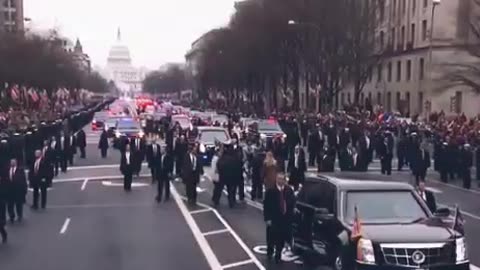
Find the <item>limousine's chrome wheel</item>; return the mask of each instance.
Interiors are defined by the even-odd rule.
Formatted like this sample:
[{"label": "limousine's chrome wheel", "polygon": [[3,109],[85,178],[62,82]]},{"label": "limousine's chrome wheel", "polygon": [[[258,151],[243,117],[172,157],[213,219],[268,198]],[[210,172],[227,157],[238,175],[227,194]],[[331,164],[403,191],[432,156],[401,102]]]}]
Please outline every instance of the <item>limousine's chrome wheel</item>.
[{"label": "limousine's chrome wheel", "polygon": [[338,270],[342,270],[343,268],[342,264],[342,260],[340,256],[338,256],[335,261],[335,269]]}]

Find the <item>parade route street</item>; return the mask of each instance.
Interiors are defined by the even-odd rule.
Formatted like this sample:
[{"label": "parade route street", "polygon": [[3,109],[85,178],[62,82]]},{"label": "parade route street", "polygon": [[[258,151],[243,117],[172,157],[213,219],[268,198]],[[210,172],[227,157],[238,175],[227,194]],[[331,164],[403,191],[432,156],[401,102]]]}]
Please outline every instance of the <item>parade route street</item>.
[{"label": "parade route street", "polygon": [[[56,183],[49,194],[49,207],[44,211],[32,212],[28,209],[23,224],[8,225],[7,229],[10,233],[9,243],[0,247],[0,268],[12,270],[37,269],[62,270],[67,269],[77,270],[94,269],[111,270],[122,269],[126,270],[137,269],[211,269],[176,203],[172,200],[163,204],[154,203],[154,192],[148,184],[135,188],[131,193],[126,194],[118,180],[111,180],[119,183],[119,186],[106,186],[100,181],[92,181],[82,190],[83,182]],[[181,260],[178,256],[187,256],[189,260]]]}]

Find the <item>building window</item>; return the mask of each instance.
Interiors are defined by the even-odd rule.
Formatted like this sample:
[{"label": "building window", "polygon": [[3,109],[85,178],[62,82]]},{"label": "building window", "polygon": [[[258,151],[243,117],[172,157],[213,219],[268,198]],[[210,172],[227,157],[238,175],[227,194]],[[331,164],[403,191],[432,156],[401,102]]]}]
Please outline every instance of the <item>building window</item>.
[{"label": "building window", "polygon": [[405,39],[405,26],[402,26],[401,31],[401,42],[400,40],[401,44],[400,45],[402,50],[403,50]]},{"label": "building window", "polygon": [[412,71],[411,60],[408,60],[407,63],[406,80],[409,81],[411,80],[411,73]]},{"label": "building window", "polygon": [[362,91],[360,94],[360,99],[359,103],[362,104],[364,104],[364,94]]},{"label": "building window", "polygon": [[395,46],[396,37],[396,33],[395,28],[392,28],[391,37],[391,41],[393,46]]},{"label": "building window", "polygon": [[385,0],[379,0],[379,1],[378,5],[379,3],[380,13],[380,21],[383,21],[385,17]]},{"label": "building window", "polygon": [[402,12],[405,16],[406,10],[406,5],[407,7],[406,2],[406,0],[403,0],[402,3]]},{"label": "building window", "polygon": [[423,112],[424,102],[423,100],[424,98],[423,92],[419,92],[418,95],[418,112],[421,113]]},{"label": "building window", "polygon": [[399,112],[400,111],[401,99],[401,94],[402,93],[398,92],[396,94],[396,108]]},{"label": "building window", "polygon": [[344,93],[341,93],[341,104],[342,108],[344,104],[345,106],[345,97]]},{"label": "building window", "polygon": [[412,44],[413,47],[415,40],[415,25],[413,22],[411,25],[411,36],[410,40]]},{"label": "building window", "polygon": [[416,10],[416,1],[418,0],[411,0],[412,8],[412,9],[413,14]]},{"label": "building window", "polygon": [[382,71],[383,67],[382,64],[379,64],[377,68],[377,82],[380,82],[382,79]]},{"label": "building window", "polygon": [[383,105],[382,104],[382,96],[380,92],[378,92],[377,95],[377,104]]},{"label": "building window", "polygon": [[383,50],[384,48],[384,38],[385,34],[384,36],[384,31],[381,31],[380,34],[380,49]]},{"label": "building window", "polygon": [[4,20],[6,21],[10,21],[11,20],[10,17],[10,12],[8,11],[4,11]]},{"label": "building window", "polygon": [[423,0],[423,8],[427,8],[428,4],[428,0]]},{"label": "building window", "polygon": [[387,78],[388,82],[391,82],[392,78],[392,64],[390,61],[388,64]]},{"label": "building window", "polygon": [[371,67],[369,67],[368,72],[368,79],[370,83],[372,82],[373,78],[373,68]]},{"label": "building window", "polygon": [[348,93],[347,94],[347,100],[348,104],[351,104],[351,96],[350,92]]},{"label": "building window", "polygon": [[392,16],[394,20],[396,16],[396,14],[397,0],[393,0],[392,11]]},{"label": "building window", "polygon": [[425,72],[424,67],[425,69],[425,63],[424,58],[420,58],[419,65],[419,79],[422,80],[424,79]]},{"label": "building window", "polygon": [[391,92],[388,92],[387,95],[387,111],[392,111],[391,104]]},{"label": "building window", "polygon": [[422,39],[424,42],[427,38],[427,20],[423,20],[422,23]]},{"label": "building window", "polygon": [[397,82],[401,81],[401,67],[402,69],[401,65],[401,61],[398,61],[397,64]]},{"label": "building window", "polygon": [[368,94],[368,101],[371,105],[372,103],[372,94],[370,91]]},{"label": "building window", "polygon": [[410,116],[410,94],[408,91],[406,94],[406,110],[409,116]]}]

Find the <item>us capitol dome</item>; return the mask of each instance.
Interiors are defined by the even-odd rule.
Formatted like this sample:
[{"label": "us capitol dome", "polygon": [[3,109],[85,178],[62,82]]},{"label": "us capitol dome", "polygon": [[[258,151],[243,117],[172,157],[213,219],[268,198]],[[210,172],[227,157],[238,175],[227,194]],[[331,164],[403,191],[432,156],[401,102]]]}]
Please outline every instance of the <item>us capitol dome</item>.
[{"label": "us capitol dome", "polygon": [[141,91],[142,82],[145,77],[145,73],[141,70],[136,68],[132,65],[132,61],[129,48],[125,45],[122,42],[120,29],[118,29],[117,34],[117,39],[115,44],[111,47],[107,58],[106,73],[109,80],[113,80],[119,89],[124,92],[137,92]]}]

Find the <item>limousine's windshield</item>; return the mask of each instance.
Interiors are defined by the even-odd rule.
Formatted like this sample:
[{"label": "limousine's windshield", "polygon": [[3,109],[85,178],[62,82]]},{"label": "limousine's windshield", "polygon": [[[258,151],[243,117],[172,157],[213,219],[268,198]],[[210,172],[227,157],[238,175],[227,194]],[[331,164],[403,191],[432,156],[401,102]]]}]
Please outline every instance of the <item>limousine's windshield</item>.
[{"label": "limousine's windshield", "polygon": [[410,191],[356,191],[354,192],[348,192],[346,198],[346,211],[345,218],[348,223],[352,224],[355,214],[355,206],[357,206],[359,218],[362,223],[369,223],[373,224],[378,223],[406,223],[420,220],[428,217],[425,211],[414,196]]}]

